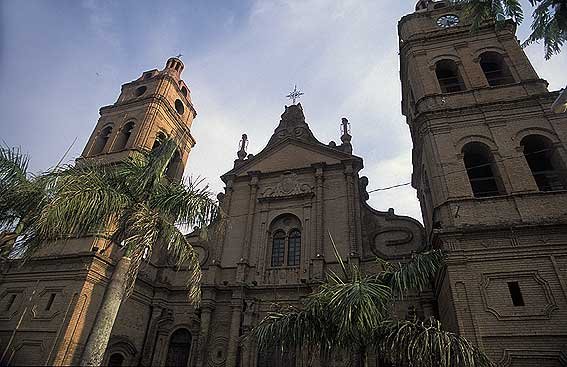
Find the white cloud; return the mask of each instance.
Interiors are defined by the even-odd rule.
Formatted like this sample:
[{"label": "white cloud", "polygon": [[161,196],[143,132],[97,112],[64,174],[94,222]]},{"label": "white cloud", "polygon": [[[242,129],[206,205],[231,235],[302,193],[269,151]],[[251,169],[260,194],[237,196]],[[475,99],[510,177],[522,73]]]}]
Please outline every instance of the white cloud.
[{"label": "white cloud", "polygon": [[[266,2],[260,1],[253,4],[248,21],[238,33],[211,48],[206,55],[189,59],[185,77],[190,83],[199,114],[194,124],[193,132],[198,142],[191,156],[186,173],[208,177],[216,190],[221,191],[222,185],[217,177],[232,167],[241,133],[246,132],[250,139],[249,153],[256,153],[261,150],[277,125],[284,104],[290,103],[282,98],[295,82],[306,93],[302,101],[308,122],[315,135],[324,143],[332,140],[339,141],[339,125],[341,117],[346,116],[351,120],[355,153],[365,159],[366,168],[362,173],[370,178],[369,189],[408,181],[411,174],[409,132],[400,111],[396,25],[398,14],[383,2],[363,2],[293,1]],[[371,202],[381,211],[394,206],[398,212],[421,218],[414,190],[406,187],[371,195]],[[377,13],[382,20],[390,17],[388,21],[377,21]]]},{"label": "white cloud", "polygon": [[[14,41],[10,53],[5,53],[9,71],[16,76],[5,84],[17,85],[0,100],[8,117],[20,116],[19,100],[24,101],[29,114],[19,126],[9,126],[8,143],[29,148],[34,162],[57,162],[65,145],[78,135],[79,139],[73,151],[78,153],[89,135],[96,120],[98,107],[113,103],[121,83],[135,79],[145,70],[162,67],[167,57],[182,52],[186,66],[184,78],[192,90],[192,97],[198,112],[192,131],[198,143],[190,156],[186,173],[207,178],[217,192],[224,187],[218,177],[232,168],[241,134],[246,132],[250,138],[249,153],[257,153],[263,148],[278,123],[284,104],[289,103],[284,97],[295,83],[305,92],[302,102],[310,128],[322,142],[339,141],[339,124],[342,117],[347,117],[352,126],[354,152],[365,160],[365,169],[360,173],[369,177],[368,190],[408,182],[411,175],[411,141],[408,128],[400,111],[400,90],[398,58],[397,22],[402,15],[412,10],[413,2],[296,0],[255,1],[246,9],[241,1],[235,9],[218,5],[208,10],[203,6],[186,2],[166,2],[157,7],[131,0],[122,2],[84,0],[68,8],[63,15],[58,7],[40,2],[33,6],[21,5],[20,18],[7,19],[7,30],[23,38]],[[370,203],[381,211],[393,206],[397,212],[421,218],[415,192],[409,185],[401,188],[371,194]],[[567,74],[563,72],[567,61],[567,52],[546,62],[540,44],[526,50],[539,75],[550,82],[550,89],[559,89],[567,84]],[[45,31],[34,37],[26,36],[34,26]],[[521,27],[521,39],[530,25],[527,20]],[[30,131],[38,133],[35,141],[30,143]]]}]

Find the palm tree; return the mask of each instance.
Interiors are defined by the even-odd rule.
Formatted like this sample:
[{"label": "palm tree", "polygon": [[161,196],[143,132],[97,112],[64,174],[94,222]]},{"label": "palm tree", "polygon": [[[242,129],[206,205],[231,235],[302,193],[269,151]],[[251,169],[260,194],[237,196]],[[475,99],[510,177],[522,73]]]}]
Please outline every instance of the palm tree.
[{"label": "palm tree", "polygon": [[[165,251],[181,265],[187,274],[188,299],[192,302],[199,302],[201,273],[197,254],[180,229],[187,226],[200,226],[202,235],[207,235],[206,227],[219,215],[219,207],[207,187],[200,187],[200,181],[175,181],[166,176],[168,166],[177,149],[176,141],[168,139],[151,152],[141,152],[135,156],[114,164],[102,164],[93,160],[81,160],[74,166],[65,167],[49,174],[49,181],[53,183],[49,191],[48,199],[33,216],[28,226],[30,235],[20,240],[23,258],[29,258],[40,249],[54,242],[94,235],[120,247],[120,256],[118,260],[81,358],[81,366],[97,366],[101,364],[120,305],[131,293],[143,258],[149,258],[153,250],[158,248]],[[13,202],[14,209],[20,206],[20,202]]]},{"label": "palm tree", "polygon": [[[567,0],[529,0],[530,4],[535,8],[533,12],[533,21],[531,26],[532,32],[522,44],[523,47],[543,40],[545,51],[545,58],[549,59],[555,54],[560,52],[563,45],[567,40]],[[485,21],[496,21],[497,26],[501,25],[506,19],[512,19],[519,24],[523,21],[524,16],[520,0],[451,0],[457,4],[463,4],[466,16],[472,20],[473,30],[478,29]]]},{"label": "palm tree", "polygon": [[47,174],[35,175],[28,171],[29,157],[21,152],[21,148],[11,148],[1,145],[0,150],[0,257],[6,259],[12,250],[18,250],[11,248],[16,238],[28,238],[33,234],[29,232],[34,228],[30,224],[47,201],[49,189],[53,180]]},{"label": "palm tree", "polygon": [[411,261],[401,264],[378,259],[384,269],[376,274],[365,274],[357,266],[345,264],[333,243],[334,250],[342,271],[340,276],[332,271],[328,273],[328,280],[305,299],[302,309],[291,308],[285,312],[271,312],[246,336],[255,339],[261,351],[276,347],[286,350],[308,349],[311,356],[318,351],[322,353],[338,351],[358,355],[359,366],[368,366],[368,356],[372,351],[383,361],[396,366],[430,367],[435,366],[450,367],[476,367],[493,366],[488,358],[465,339],[455,334],[442,330],[439,322],[432,318],[423,322],[415,318],[408,320],[396,320],[393,314],[394,299],[405,297],[410,289],[422,289],[430,284],[430,279],[442,265],[444,260],[441,252],[435,250],[413,255]]}]

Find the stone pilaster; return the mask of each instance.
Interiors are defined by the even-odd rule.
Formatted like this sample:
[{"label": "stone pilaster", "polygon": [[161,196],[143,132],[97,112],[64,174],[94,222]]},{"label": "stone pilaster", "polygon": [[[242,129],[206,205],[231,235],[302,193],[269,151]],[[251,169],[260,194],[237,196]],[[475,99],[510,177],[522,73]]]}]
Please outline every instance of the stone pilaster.
[{"label": "stone pilaster", "polygon": [[196,367],[202,367],[206,366],[206,359],[207,345],[210,328],[211,316],[213,311],[215,307],[215,302],[210,300],[201,302],[200,328],[200,332],[197,349],[198,352],[196,362]]},{"label": "stone pilaster", "polygon": [[249,172],[250,177],[250,195],[248,207],[248,213],[246,221],[246,229],[244,243],[241,254],[241,261],[248,262],[250,254],[250,250],[252,239],[252,234],[254,218],[254,214],[256,205],[259,177],[258,176],[260,172]]},{"label": "stone pilaster", "polygon": [[162,312],[162,308],[160,307],[154,306],[152,312],[150,316],[149,328],[143,348],[140,363],[141,366],[150,366],[152,361],[152,356],[157,332],[158,322]]},{"label": "stone pilaster", "polygon": [[355,256],[359,255],[357,247],[356,237],[355,222],[354,199],[354,195],[353,180],[354,170],[351,163],[347,161],[344,172],[347,185],[346,189],[347,193],[346,201],[347,199],[347,209],[346,213],[348,226],[348,234],[349,252],[349,256]]},{"label": "stone pilaster", "polygon": [[323,226],[324,212],[324,197],[323,199],[324,191],[324,162],[313,165],[315,169],[316,187],[316,251],[315,258],[324,258],[324,235],[325,235]]},{"label": "stone pilaster", "polygon": [[231,323],[229,334],[228,346],[227,353],[226,363],[226,367],[236,367],[240,337],[240,326],[242,311],[242,300],[238,299],[233,299],[231,306],[232,310]]},{"label": "stone pilaster", "polygon": [[[225,196],[222,205],[222,209],[230,222],[229,216],[230,212],[231,201],[234,189],[233,188],[234,181],[234,177],[230,177],[226,183],[225,192]],[[224,232],[222,240],[218,241],[218,245],[217,245],[213,254],[213,261],[220,262],[222,259],[222,252],[228,241],[228,237],[227,239],[226,234]]]}]

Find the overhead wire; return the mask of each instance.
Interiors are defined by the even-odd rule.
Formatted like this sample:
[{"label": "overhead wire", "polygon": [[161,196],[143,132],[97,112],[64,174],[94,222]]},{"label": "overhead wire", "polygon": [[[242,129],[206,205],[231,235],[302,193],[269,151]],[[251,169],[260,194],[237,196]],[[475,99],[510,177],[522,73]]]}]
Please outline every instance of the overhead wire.
[{"label": "overhead wire", "polygon": [[[430,179],[438,178],[447,176],[447,175],[464,172],[468,172],[470,170],[483,167],[490,166],[495,163],[504,161],[506,160],[523,158],[527,156],[555,150],[554,148],[548,148],[529,153],[503,157],[497,160],[492,160],[491,162],[473,166],[464,169],[454,170],[441,175],[430,176]],[[370,190],[365,190],[368,194],[381,191],[385,191],[405,186],[412,185],[411,181],[389,186]],[[342,194],[331,197],[323,197],[324,202],[331,201],[347,197],[347,194]],[[278,206],[278,210],[296,208],[298,205],[288,205],[286,206]],[[245,214],[229,215],[228,218],[235,218],[250,215],[247,213],[243,213]],[[330,187],[324,187],[328,189]]]}]

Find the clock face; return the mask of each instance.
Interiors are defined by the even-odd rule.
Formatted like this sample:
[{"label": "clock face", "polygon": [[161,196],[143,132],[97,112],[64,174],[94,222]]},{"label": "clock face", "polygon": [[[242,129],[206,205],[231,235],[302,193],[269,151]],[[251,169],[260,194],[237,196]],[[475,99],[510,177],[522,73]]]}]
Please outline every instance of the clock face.
[{"label": "clock face", "polygon": [[437,23],[438,26],[444,28],[453,27],[459,24],[459,17],[455,15],[445,15],[438,18]]}]

